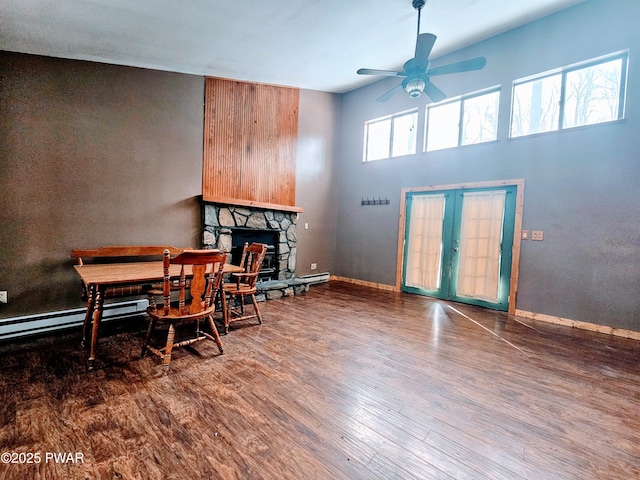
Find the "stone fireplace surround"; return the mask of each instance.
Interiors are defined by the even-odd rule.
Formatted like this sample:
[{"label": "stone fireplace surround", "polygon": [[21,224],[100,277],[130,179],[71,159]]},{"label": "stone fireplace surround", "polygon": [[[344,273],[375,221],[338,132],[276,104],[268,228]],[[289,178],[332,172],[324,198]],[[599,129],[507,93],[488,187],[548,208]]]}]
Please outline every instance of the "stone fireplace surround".
[{"label": "stone fireplace surround", "polygon": [[233,229],[265,230],[276,231],[278,235],[278,242],[276,248],[278,267],[278,280],[286,280],[294,277],[296,262],[296,245],[297,241],[296,228],[297,214],[288,212],[254,209],[246,207],[230,206],[215,204],[204,204],[204,222],[203,243],[206,248],[216,248],[222,251],[231,251]]},{"label": "stone fireplace surround", "polygon": [[320,279],[317,275],[295,278],[297,235],[296,231],[297,213],[291,212],[204,202],[203,207],[203,247],[208,248],[216,248],[222,251],[231,251],[232,245],[232,235],[234,229],[251,229],[261,231],[273,231],[278,233],[278,242],[276,249],[278,268],[278,280],[265,281],[258,284],[257,300],[261,301],[300,294],[308,291],[309,285],[321,281],[328,281],[328,277]]}]

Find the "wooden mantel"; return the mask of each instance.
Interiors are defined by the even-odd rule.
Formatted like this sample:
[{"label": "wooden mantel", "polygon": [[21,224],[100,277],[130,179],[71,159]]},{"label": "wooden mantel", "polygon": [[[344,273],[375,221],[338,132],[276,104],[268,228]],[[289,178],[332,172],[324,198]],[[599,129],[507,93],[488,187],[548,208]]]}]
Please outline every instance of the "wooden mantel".
[{"label": "wooden mantel", "polygon": [[277,204],[244,200],[226,197],[218,197],[206,196],[202,195],[202,203],[222,204],[269,210],[292,212],[300,213],[305,210],[301,207]]},{"label": "wooden mantel", "polygon": [[296,162],[298,125],[299,89],[216,78],[206,77],[205,89],[204,150],[202,195],[205,202],[227,204],[258,208],[297,212],[303,211],[295,203]]}]

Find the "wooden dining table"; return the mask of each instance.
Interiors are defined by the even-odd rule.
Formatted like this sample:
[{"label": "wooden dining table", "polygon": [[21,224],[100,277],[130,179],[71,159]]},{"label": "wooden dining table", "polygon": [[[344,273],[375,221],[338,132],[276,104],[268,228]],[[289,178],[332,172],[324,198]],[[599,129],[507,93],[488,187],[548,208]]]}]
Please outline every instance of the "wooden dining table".
[{"label": "wooden dining table", "polygon": [[[93,370],[96,357],[96,350],[106,290],[110,288],[119,287],[124,291],[129,287],[147,283],[151,284],[163,282],[163,261],[143,261],[141,262],[91,264],[77,265],[73,266],[83,282],[87,292],[87,307],[83,326],[82,345],[85,349],[89,325],[92,324],[89,349],[88,366],[89,370]],[[224,264],[224,273],[242,272],[243,268],[230,264]],[[179,278],[181,265],[170,265],[170,278]],[[140,290],[132,289],[131,295],[140,295]]]}]

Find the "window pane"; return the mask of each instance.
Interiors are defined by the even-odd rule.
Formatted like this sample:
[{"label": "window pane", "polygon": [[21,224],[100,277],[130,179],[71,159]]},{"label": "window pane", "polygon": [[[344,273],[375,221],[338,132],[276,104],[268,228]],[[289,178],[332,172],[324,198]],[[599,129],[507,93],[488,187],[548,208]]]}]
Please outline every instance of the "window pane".
[{"label": "window pane", "polygon": [[559,108],[561,84],[561,74],[555,75],[515,85],[513,91],[513,109],[511,123],[511,137],[515,137],[550,131],[558,129],[559,119]]},{"label": "window pane", "polygon": [[487,94],[474,97],[464,100],[463,107],[463,119],[461,141],[461,145],[473,144],[478,143],[497,140],[497,122],[500,91],[496,91]]},{"label": "window pane", "polygon": [[416,136],[417,112],[415,112],[410,114],[397,117],[393,119],[393,130],[392,153],[393,157],[412,154],[415,154],[416,150]]},{"label": "window pane", "polygon": [[459,121],[460,113],[460,101],[456,101],[439,106],[428,108],[427,141],[427,151],[431,151],[458,146]]},{"label": "window pane", "polygon": [[566,73],[566,93],[563,128],[567,128],[616,120],[618,119],[622,65],[622,58]]},{"label": "window pane", "polygon": [[367,152],[366,159],[367,161],[383,159],[389,157],[390,137],[391,119],[386,119],[384,120],[366,124],[367,138]]}]

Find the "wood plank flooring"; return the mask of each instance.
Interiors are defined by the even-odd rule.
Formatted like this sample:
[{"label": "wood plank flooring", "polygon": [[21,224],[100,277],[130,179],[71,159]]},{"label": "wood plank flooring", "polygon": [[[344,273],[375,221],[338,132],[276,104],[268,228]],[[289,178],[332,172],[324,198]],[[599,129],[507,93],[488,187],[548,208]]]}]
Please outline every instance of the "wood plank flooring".
[{"label": "wood plank flooring", "polygon": [[[521,319],[499,312],[336,282],[312,287],[308,294],[262,303],[264,324],[240,323],[222,338],[225,352],[221,357],[212,341],[175,351],[168,376],[162,376],[159,359],[139,356],[146,320],[140,317],[106,326],[98,350],[97,371],[85,371],[85,353],[79,349],[80,331],[0,345],[0,452],[41,453],[39,464],[0,464],[0,479],[429,479],[640,479],[640,342]],[[80,452],[83,463],[45,461],[45,453]]]}]

